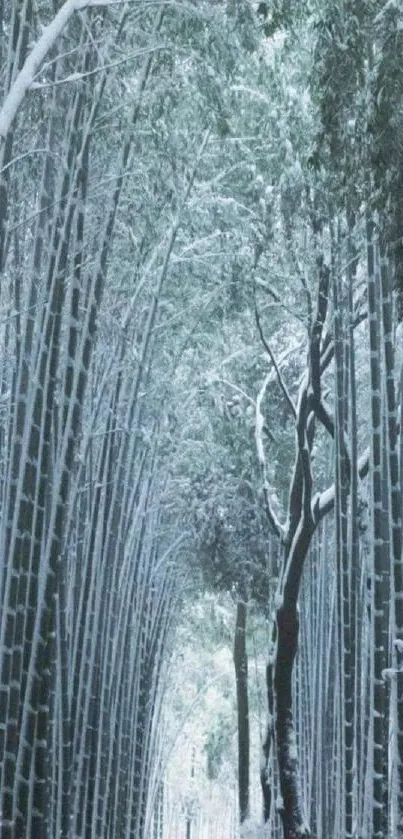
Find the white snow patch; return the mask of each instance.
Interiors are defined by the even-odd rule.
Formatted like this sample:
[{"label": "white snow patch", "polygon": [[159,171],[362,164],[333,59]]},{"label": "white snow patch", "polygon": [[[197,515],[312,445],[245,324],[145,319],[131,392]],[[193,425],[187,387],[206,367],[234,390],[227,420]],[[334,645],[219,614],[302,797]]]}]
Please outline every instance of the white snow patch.
[{"label": "white snow patch", "polygon": [[259,836],[260,826],[252,819],[248,819],[240,826],[240,839],[255,839]]},{"label": "white snow patch", "polygon": [[[266,824],[261,823],[253,822],[253,820],[249,820],[249,826],[250,832],[245,835],[250,839],[271,839],[271,834],[269,826]],[[244,834],[241,832],[240,836],[243,838]]]},{"label": "white snow patch", "polygon": [[381,675],[384,682],[389,681],[391,681],[394,676],[396,672],[393,668],[385,668],[384,670],[383,668]]},{"label": "white snow patch", "polygon": [[281,592],[277,591],[275,594],[274,599],[274,605],[276,610],[280,609],[283,605],[283,596]]},{"label": "white snow patch", "polygon": [[289,754],[291,758],[291,759],[296,760],[298,759],[298,755],[297,748],[295,743],[291,743],[289,747]]}]

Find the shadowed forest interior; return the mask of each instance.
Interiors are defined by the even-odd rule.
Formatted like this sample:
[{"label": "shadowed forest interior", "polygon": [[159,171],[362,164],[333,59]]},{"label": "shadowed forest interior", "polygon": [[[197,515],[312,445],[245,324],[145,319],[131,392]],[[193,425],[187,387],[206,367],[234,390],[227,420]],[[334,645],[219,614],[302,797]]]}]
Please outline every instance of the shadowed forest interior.
[{"label": "shadowed forest interior", "polygon": [[403,576],[402,543],[403,467],[403,6],[401,0],[267,0],[0,0],[0,838],[10,839],[403,839]]}]

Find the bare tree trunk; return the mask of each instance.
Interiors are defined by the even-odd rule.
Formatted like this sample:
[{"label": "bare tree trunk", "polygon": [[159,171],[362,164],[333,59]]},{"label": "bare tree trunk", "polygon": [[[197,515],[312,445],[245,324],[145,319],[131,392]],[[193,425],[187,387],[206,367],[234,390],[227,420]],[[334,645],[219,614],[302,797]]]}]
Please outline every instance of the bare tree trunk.
[{"label": "bare tree trunk", "polygon": [[268,823],[270,819],[272,810],[273,788],[273,761],[274,757],[273,752],[274,724],[274,697],[273,674],[274,653],[277,628],[274,620],[271,632],[272,636],[271,645],[268,656],[268,663],[266,667],[266,692],[268,715],[265,739],[263,745],[262,764],[260,777],[263,801],[263,814],[264,822]]},{"label": "bare tree trunk", "polygon": [[246,645],[247,603],[243,600],[238,600],[236,608],[236,618],[234,648],[234,661],[236,681],[238,734],[238,782],[239,814],[241,825],[249,816],[249,760],[250,744],[249,721],[248,680],[248,661]]},{"label": "bare tree trunk", "polygon": [[[385,424],[386,442],[386,493],[388,505],[388,540],[390,528],[392,538],[391,551],[392,570],[393,576],[394,606],[391,610],[391,630],[392,646],[391,655],[392,671],[397,677],[387,681],[391,704],[391,720],[386,734],[389,742],[390,732],[392,736],[392,747],[391,754],[395,757],[397,765],[397,785],[394,779],[390,797],[391,829],[399,835],[403,832],[403,795],[402,786],[403,746],[403,681],[399,651],[399,642],[403,640],[403,616],[402,597],[397,594],[403,591],[402,584],[403,578],[402,563],[402,500],[400,471],[403,465],[399,464],[395,358],[393,338],[393,309],[391,279],[391,265],[385,252],[381,257],[380,271],[384,361],[386,377],[386,420]],[[395,813],[394,787],[397,787],[397,812]]]},{"label": "bare tree trunk", "polygon": [[386,548],[383,520],[383,491],[382,486],[383,464],[383,420],[381,380],[381,339],[380,280],[378,248],[374,240],[374,226],[371,218],[367,222],[368,288],[369,328],[371,369],[372,466],[373,544],[373,618],[374,652],[373,717],[373,798],[372,829],[374,839],[380,839],[388,833],[388,805],[387,801],[388,789],[388,711],[386,687],[383,672],[388,666],[389,631],[388,612],[389,588],[389,573],[388,552]]}]

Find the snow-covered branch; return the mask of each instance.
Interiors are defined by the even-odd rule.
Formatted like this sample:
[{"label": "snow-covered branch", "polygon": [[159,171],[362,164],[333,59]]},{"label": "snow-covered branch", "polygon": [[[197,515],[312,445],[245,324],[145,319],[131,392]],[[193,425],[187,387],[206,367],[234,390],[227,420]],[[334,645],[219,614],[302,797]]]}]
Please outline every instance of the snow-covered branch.
[{"label": "snow-covered branch", "polygon": [[[335,500],[335,484],[333,484],[327,489],[320,493],[316,493],[312,502],[312,513],[315,527],[325,515],[333,509]],[[360,478],[363,479],[368,474],[370,461],[370,451],[368,447],[358,461],[358,473]]]},{"label": "snow-covered branch", "polygon": [[270,489],[267,477],[267,470],[263,439],[263,432],[265,423],[263,414],[261,409],[261,405],[269,382],[271,377],[269,373],[265,378],[256,400],[255,425],[255,437],[257,454],[263,477],[263,488],[267,515],[271,526],[275,534],[279,539],[283,539],[284,535],[284,529],[277,517],[273,509],[270,497]]},{"label": "snow-covered branch", "polygon": [[[271,285],[257,277],[254,279],[255,287],[260,289],[265,292],[268,296],[272,298],[275,303],[279,306],[286,312],[301,323],[305,323],[304,319],[298,312],[293,310],[290,306],[286,305],[284,301]],[[279,276],[279,281],[284,281],[284,276]]]},{"label": "snow-covered branch", "polygon": [[6,137],[17,114],[25,95],[32,84],[37,73],[43,61],[75,12],[91,7],[105,6],[109,5],[108,0],[66,0],[48,26],[44,27],[41,35],[32,49],[9,91],[0,110],[0,138]]},{"label": "snow-covered branch", "polygon": [[80,82],[99,73],[104,73],[108,70],[117,68],[136,58],[155,52],[169,48],[164,44],[159,45],[157,44],[126,55],[121,59],[104,64],[101,64],[93,69],[83,72],[73,72],[63,78],[57,80],[53,80],[49,82],[32,82],[30,90],[42,90],[74,82]]},{"label": "snow-covered branch", "polygon": [[320,368],[321,350],[321,341],[328,308],[329,286],[330,273],[328,268],[321,257],[319,264],[319,284],[316,316],[312,328],[310,347],[310,361],[312,390],[317,401],[321,402],[321,372]]},{"label": "snow-covered branch", "polygon": [[255,301],[255,318],[260,337],[276,373],[279,384],[287,403],[294,418],[297,416],[296,408],[284,380],[274,354],[270,346],[264,336],[256,303]]}]

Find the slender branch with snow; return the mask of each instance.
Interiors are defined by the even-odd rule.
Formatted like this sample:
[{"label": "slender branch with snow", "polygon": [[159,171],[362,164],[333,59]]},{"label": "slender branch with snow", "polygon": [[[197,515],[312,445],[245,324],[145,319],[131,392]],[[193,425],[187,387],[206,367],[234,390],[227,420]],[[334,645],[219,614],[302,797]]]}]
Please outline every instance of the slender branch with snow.
[{"label": "slender branch with snow", "polygon": [[24,98],[45,58],[67,25],[74,13],[88,8],[111,5],[107,0],[66,0],[49,25],[43,28],[42,33],[29,54],[8,93],[0,110],[0,140],[6,137],[19,110]]},{"label": "slender branch with snow", "polygon": [[266,340],[263,331],[257,306],[255,300],[255,318],[260,337],[263,344],[276,372],[277,378],[282,391],[287,403],[294,418],[296,418],[297,414],[295,405],[289,392],[274,354],[270,346]]},{"label": "slender branch with snow", "polygon": [[271,526],[275,534],[279,539],[283,539],[284,535],[284,529],[277,517],[273,509],[270,497],[270,491],[267,475],[267,470],[266,459],[263,440],[263,434],[265,422],[261,407],[271,375],[269,373],[265,378],[256,400],[255,421],[255,437],[257,454],[263,477],[263,488],[267,515]]}]

